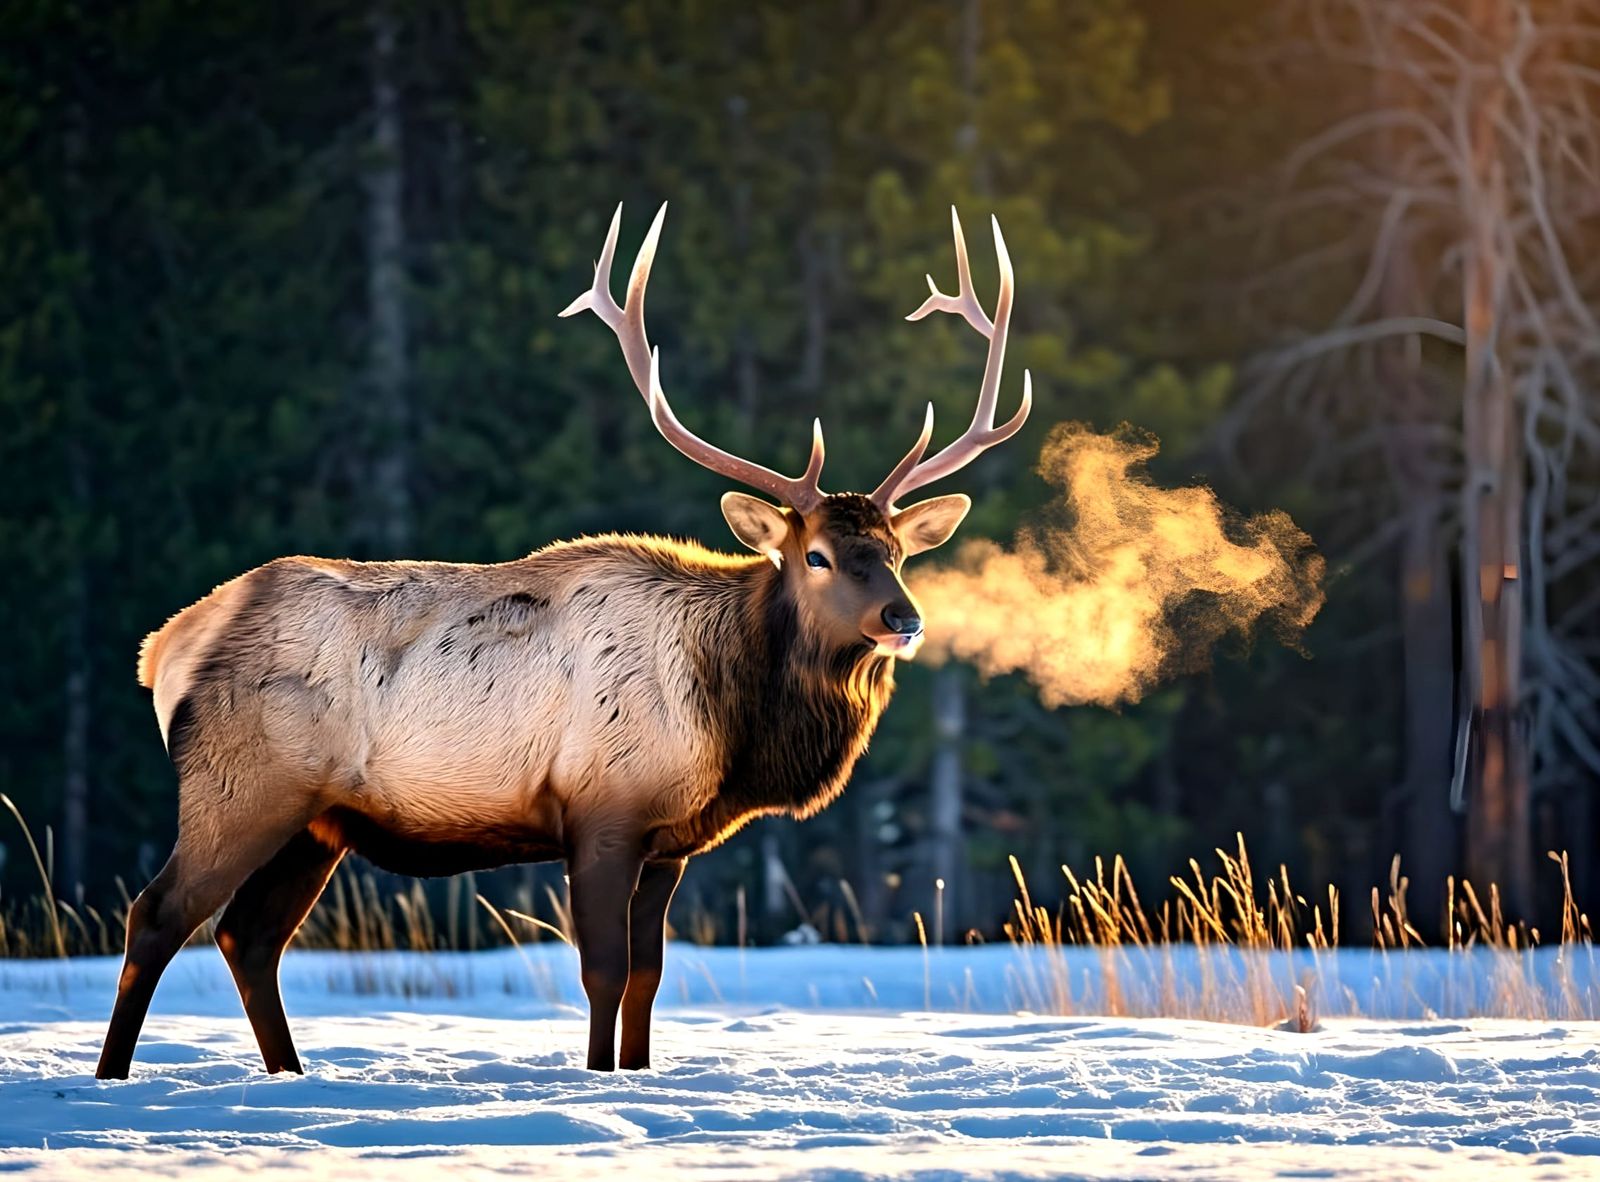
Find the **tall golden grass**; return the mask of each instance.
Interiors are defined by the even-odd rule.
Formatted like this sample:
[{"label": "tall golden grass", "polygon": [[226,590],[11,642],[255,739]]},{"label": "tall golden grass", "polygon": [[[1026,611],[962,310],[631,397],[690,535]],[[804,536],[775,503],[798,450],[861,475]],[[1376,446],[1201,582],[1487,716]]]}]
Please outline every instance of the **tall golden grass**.
[{"label": "tall golden grass", "polygon": [[[1241,834],[1234,853],[1216,849],[1222,870],[1209,875],[1191,858],[1188,876],[1169,879],[1173,894],[1152,913],[1144,906],[1123,858],[1095,859],[1093,878],[1081,877],[1062,865],[1069,892],[1056,913],[1034,903],[1016,858],[1010,860],[1018,891],[1004,934],[1015,944],[1038,953],[1031,961],[1046,967],[1018,984],[1034,1008],[1060,1014],[1076,1012],[1090,997],[1096,1014],[1183,1017],[1309,1027],[1315,1025],[1314,998],[1341,986],[1324,974],[1318,958],[1338,948],[1341,900],[1333,886],[1310,898],[1296,891],[1284,865],[1263,882],[1256,877]],[[1504,916],[1497,885],[1480,892],[1468,880],[1447,879],[1447,941],[1440,951],[1475,961],[1491,975],[1485,989],[1481,980],[1461,983],[1472,996],[1455,1009],[1477,1016],[1583,1019],[1600,1018],[1600,998],[1580,986],[1572,968],[1578,954],[1594,964],[1591,921],[1573,896],[1568,855],[1551,851],[1548,855],[1561,872],[1563,900],[1552,984],[1545,986],[1534,972],[1529,954],[1545,941],[1539,929]],[[1386,890],[1371,888],[1372,945],[1388,974],[1399,969],[1403,953],[1428,949],[1406,910],[1409,881],[1394,858]],[[1159,992],[1135,997],[1122,988],[1131,948],[1160,959]],[[1077,946],[1098,952],[1098,976],[1089,990],[1073,979],[1074,963],[1063,951]],[[1181,968],[1173,962],[1173,949],[1191,948],[1194,965]],[[1342,1012],[1363,1013],[1359,997],[1339,998]]]},{"label": "tall golden grass", "polygon": [[[1158,906],[1146,906],[1122,857],[1094,859],[1092,876],[1061,867],[1067,894],[1054,910],[1037,901],[1013,857],[1016,897],[1003,934],[1023,952],[1015,985],[1027,1008],[1040,1012],[1200,1018],[1307,1029],[1315,1024],[1317,1002],[1338,987],[1318,959],[1339,948],[1342,900],[1333,886],[1307,896],[1296,890],[1285,867],[1259,878],[1240,835],[1235,851],[1215,850],[1221,869],[1209,874],[1192,858]],[[430,896],[421,882],[399,880],[343,865],[297,938],[299,947],[356,952],[473,950],[551,939],[572,943],[571,915],[563,892],[519,886],[506,906],[489,902],[470,873],[447,881]],[[1559,930],[1549,935],[1504,914],[1499,888],[1449,879],[1447,941],[1433,950],[1457,955],[1464,966],[1460,1011],[1496,1016],[1577,1019],[1600,1018],[1600,1000],[1572,972],[1576,957],[1594,958],[1592,924],[1572,894],[1568,856],[1550,852],[1564,888]],[[23,830],[40,882],[40,892],[23,900],[0,900],[0,958],[120,954],[129,893],[119,878],[119,903],[107,910],[60,898],[51,888],[49,830],[41,850],[13,802],[0,794],[0,802]],[[1388,971],[1427,946],[1407,910],[1408,879],[1395,858],[1386,884],[1370,891],[1371,945]],[[717,925],[702,909],[678,914],[678,935],[713,943]],[[448,994],[460,987],[445,973],[435,982],[419,979],[413,966],[400,993]],[[1560,947],[1553,974],[1543,981],[1532,972],[1531,953],[1547,942]],[[858,942],[868,943],[868,929],[848,883],[840,886]],[[360,992],[396,991],[376,959]],[[1341,1013],[1364,1013],[1360,997],[1337,997]],[[927,956],[928,931],[920,914],[912,917]],[[842,941],[848,930],[842,912],[835,926]]]}]

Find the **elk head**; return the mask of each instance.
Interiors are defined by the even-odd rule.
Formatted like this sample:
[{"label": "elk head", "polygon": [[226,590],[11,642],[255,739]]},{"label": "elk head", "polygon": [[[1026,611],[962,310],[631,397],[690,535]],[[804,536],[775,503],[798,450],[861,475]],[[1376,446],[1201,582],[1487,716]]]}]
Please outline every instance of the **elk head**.
[{"label": "elk head", "polygon": [[959,314],[990,343],[976,411],[965,433],[933,456],[924,458],[933,430],[933,406],[929,403],[919,439],[872,494],[823,493],[818,484],[825,456],[820,419],[814,423],[810,461],[801,477],[787,477],[711,445],[683,427],[670,406],[660,383],[659,352],[649,345],[644,326],[644,296],[666,210],[663,203],[637,255],[623,307],[618,306],[610,293],[610,272],[620,227],[621,205],[613,216],[591,288],[560,313],[561,317],[592,309],[614,332],[636,386],[645,397],[654,425],[675,448],[705,467],[768,494],[778,504],[741,492],[727,492],[720,503],[725,517],[740,542],[770,559],[783,573],[799,612],[811,632],[839,649],[867,645],[882,656],[911,657],[924,635],[921,611],[900,577],[904,559],[942,544],[953,534],[971,506],[965,494],[944,495],[898,508],[898,498],[962,468],[983,451],[1019,431],[1031,408],[1031,378],[1025,371],[1022,404],[1010,420],[997,428],[994,419],[1014,292],[1012,266],[997,222],[991,218],[1000,272],[1000,291],[992,321],[974,295],[962,228],[952,206],[959,286],[956,296],[944,295],[929,277],[930,296],[908,319],[917,321],[935,310]]}]

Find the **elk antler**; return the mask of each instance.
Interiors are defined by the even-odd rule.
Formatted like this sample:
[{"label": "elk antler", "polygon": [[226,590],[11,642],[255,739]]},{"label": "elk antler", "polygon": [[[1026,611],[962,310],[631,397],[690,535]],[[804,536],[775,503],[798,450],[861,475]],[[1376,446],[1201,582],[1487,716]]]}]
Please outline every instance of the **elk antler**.
[{"label": "elk antler", "polygon": [[997,219],[991,218],[1000,274],[1000,288],[993,322],[975,298],[964,238],[957,212],[952,205],[952,220],[960,292],[954,296],[943,294],[928,275],[930,297],[906,319],[919,320],[935,310],[961,314],[973,328],[991,341],[979,397],[973,420],[963,435],[926,461],[922,459],[932,432],[932,408],[930,403],[921,438],[872,495],[872,500],[888,514],[897,498],[958,470],[986,449],[1011,437],[1022,427],[1032,407],[1031,376],[1025,370],[1023,395],[1019,410],[1005,425],[993,426],[1014,293],[1014,274]]},{"label": "elk antler", "polygon": [[616,335],[633,381],[645,398],[655,427],[675,448],[704,467],[762,491],[804,514],[813,510],[825,496],[817,485],[824,459],[824,444],[820,420],[815,420],[810,460],[802,477],[790,478],[710,445],[683,426],[672,411],[659,381],[659,351],[649,345],[644,324],[645,291],[666,211],[663,202],[638,253],[629,283],[624,307],[618,307],[610,292],[610,273],[620,226],[622,206],[616,208],[595,272],[594,284],[558,315],[568,317],[586,309],[594,311]]}]

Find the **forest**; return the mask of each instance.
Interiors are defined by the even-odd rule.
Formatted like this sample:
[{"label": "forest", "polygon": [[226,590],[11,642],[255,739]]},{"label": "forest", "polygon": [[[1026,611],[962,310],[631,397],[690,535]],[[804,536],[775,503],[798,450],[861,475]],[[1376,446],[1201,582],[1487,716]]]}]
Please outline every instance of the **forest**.
[{"label": "forest", "polygon": [[[698,432],[783,471],[799,470],[814,416],[825,422],[834,483],[869,489],[905,450],[931,398],[945,440],[969,417],[984,353],[957,316],[907,323],[932,278],[953,291],[949,207],[964,215],[979,298],[995,298],[988,216],[1003,224],[1018,288],[1004,408],[1031,371],[1035,407],[1024,432],[950,482],[976,502],[961,536],[1006,540],[1061,511],[1038,457],[1058,423],[1144,441],[1156,485],[1208,487],[1241,514],[1285,511],[1326,559],[1325,606],[1298,636],[1235,632],[1131,701],[1054,705],[1026,678],[952,659],[902,664],[896,698],[844,797],[812,821],[760,821],[690,867],[673,920],[686,936],[769,942],[809,921],[828,938],[914,939],[914,912],[949,940],[998,934],[1021,871],[1042,900],[1117,854],[1156,903],[1169,876],[1243,836],[1257,865],[1342,894],[1347,936],[1370,931],[1367,895],[1400,865],[1418,931],[1439,937],[1450,875],[1497,885],[1507,915],[1549,924],[1563,885],[1547,851],[1568,851],[1579,900],[1600,899],[1600,12],[1591,0],[856,0],[794,2],[498,0],[134,0],[114,5],[18,0],[0,15],[0,785],[42,842],[61,898],[112,901],[158,869],[175,832],[174,778],[134,663],[142,636],[224,580],[281,554],[499,562],[586,532],[655,532],[735,549],[716,505],[726,485],[664,444],[600,325],[556,316],[583,289],[619,201],[626,261],[662,201],[671,209],[651,287],[650,323],[679,415]],[[21,830],[0,814],[0,909],[39,888]],[[478,882],[488,897],[561,877],[547,866]]]}]

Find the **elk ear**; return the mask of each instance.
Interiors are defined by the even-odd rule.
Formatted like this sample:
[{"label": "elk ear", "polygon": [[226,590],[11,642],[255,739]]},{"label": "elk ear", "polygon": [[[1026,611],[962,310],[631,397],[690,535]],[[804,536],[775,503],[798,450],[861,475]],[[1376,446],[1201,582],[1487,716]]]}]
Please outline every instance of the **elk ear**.
[{"label": "elk ear", "polygon": [[766,501],[746,493],[729,491],[721,499],[721,509],[734,534],[749,548],[766,556],[780,566],[782,546],[789,532],[789,523],[782,509]]},{"label": "elk ear", "polygon": [[958,527],[971,507],[971,499],[964,494],[951,494],[916,503],[896,513],[892,519],[891,526],[899,537],[907,557],[938,547],[948,540]]}]

